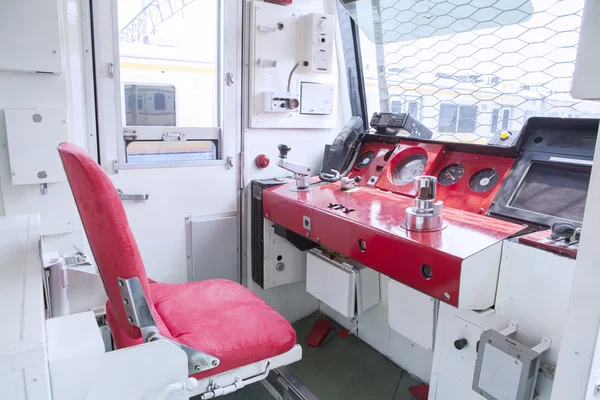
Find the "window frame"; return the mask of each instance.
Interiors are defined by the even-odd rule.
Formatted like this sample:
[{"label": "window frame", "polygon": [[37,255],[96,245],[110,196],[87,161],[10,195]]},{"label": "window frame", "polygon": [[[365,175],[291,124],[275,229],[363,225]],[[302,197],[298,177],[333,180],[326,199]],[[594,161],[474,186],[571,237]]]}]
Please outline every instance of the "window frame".
[{"label": "window frame", "polygon": [[[96,32],[93,33],[93,41],[112,41],[113,66],[114,96],[115,110],[115,118],[117,133],[117,169],[121,170],[205,166],[218,166],[230,164],[229,157],[224,156],[232,151],[227,148],[223,135],[225,97],[224,72],[226,68],[224,64],[226,50],[224,42],[225,34],[224,30],[227,20],[224,11],[224,0],[217,0],[217,46],[216,69],[217,97],[216,105],[218,127],[152,126],[126,126],[123,120],[124,100],[124,87],[126,83],[121,81],[120,60],[120,49],[118,19],[118,0],[111,0],[112,11],[111,18],[111,28],[112,34],[110,38],[105,35],[101,35]],[[132,140],[124,136],[134,130],[137,136],[136,140],[151,140],[156,141],[163,140],[163,133],[177,133],[184,134],[187,140],[213,140],[217,138],[219,144],[217,148],[217,159],[213,160],[142,163],[131,164],[127,163],[126,147]]]}]

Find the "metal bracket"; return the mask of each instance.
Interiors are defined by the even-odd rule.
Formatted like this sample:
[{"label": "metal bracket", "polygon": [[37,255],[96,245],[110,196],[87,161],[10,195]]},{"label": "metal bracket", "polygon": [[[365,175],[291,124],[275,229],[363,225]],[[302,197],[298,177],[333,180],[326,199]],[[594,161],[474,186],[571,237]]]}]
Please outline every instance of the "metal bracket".
[{"label": "metal bracket", "polygon": [[230,72],[231,73],[227,73],[227,84],[228,86],[232,86],[235,82],[234,74]]},{"label": "metal bracket", "polygon": [[115,71],[115,64],[113,62],[109,62],[108,65],[108,77],[112,79],[113,77],[114,79]]},{"label": "metal bracket", "polygon": [[186,137],[185,133],[177,132],[163,132],[162,135],[162,141],[186,141]]},{"label": "metal bracket", "polygon": [[142,287],[138,277],[128,279],[117,278],[119,289],[123,304],[129,323],[140,328],[144,342],[150,342],[159,340],[169,342],[184,351],[188,359],[188,374],[191,375],[217,367],[221,361],[218,358],[190,347],[161,335],[152,314]]},{"label": "metal bracket", "polygon": [[134,130],[124,130],[123,133],[123,139],[126,141],[133,141],[137,139],[138,135],[136,131]]},{"label": "metal bracket", "polygon": [[226,164],[228,169],[233,168],[233,157],[231,156],[227,156],[226,159]]},{"label": "metal bracket", "polygon": [[518,321],[514,320],[512,320],[509,322],[509,326],[501,331],[497,332],[504,336],[508,336],[516,332],[518,327]]},{"label": "metal bracket", "polygon": [[541,354],[550,349],[552,341],[552,339],[546,336],[542,335],[542,339],[540,343],[531,349],[534,351]]}]

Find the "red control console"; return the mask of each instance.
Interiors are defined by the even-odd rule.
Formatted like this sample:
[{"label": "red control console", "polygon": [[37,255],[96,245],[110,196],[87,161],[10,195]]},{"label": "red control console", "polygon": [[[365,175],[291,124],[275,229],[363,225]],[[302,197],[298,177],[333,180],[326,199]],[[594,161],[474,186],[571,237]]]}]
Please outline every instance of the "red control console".
[{"label": "red control console", "polygon": [[502,240],[520,231],[523,226],[447,207],[443,209],[444,226],[440,230],[428,232],[410,231],[405,226],[406,209],[414,204],[414,199],[366,186],[359,186],[343,192],[339,183],[314,184],[310,190],[296,191],[294,182],[264,190],[262,197],[264,217],[296,233],[353,259],[390,277],[440,300],[460,308],[471,309],[486,309],[494,304]]}]

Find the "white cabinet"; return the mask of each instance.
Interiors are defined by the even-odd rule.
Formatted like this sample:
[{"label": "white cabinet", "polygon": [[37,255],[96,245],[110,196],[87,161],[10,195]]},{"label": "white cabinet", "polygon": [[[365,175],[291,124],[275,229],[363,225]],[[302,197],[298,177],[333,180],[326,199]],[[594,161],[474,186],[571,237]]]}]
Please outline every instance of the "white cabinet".
[{"label": "white cabinet", "polygon": [[388,278],[388,318],[390,327],[413,342],[431,351],[433,351],[435,324],[437,316],[438,301],[430,296],[424,294],[401,283]]},{"label": "white cabinet", "polygon": [[0,399],[23,400],[50,400],[50,387],[48,367],[48,359],[45,344],[46,339],[45,316],[42,281],[43,268],[40,255],[41,235],[39,216],[0,217],[0,315],[2,315],[2,329],[0,329]]},{"label": "white cabinet", "polygon": [[50,183],[67,181],[57,149],[58,144],[69,140],[67,120],[67,112],[63,110],[14,109],[5,109],[5,119],[11,175],[13,185]]},{"label": "white cabinet", "polygon": [[0,12],[0,70],[51,73],[60,74],[62,69],[59,19],[59,9],[57,0],[19,0],[2,2],[2,12]]},{"label": "white cabinet", "polygon": [[351,318],[362,313],[380,302],[379,273],[359,264],[355,265],[348,263],[353,261],[329,257],[321,250],[313,249],[307,253],[307,268],[306,291],[347,318]]}]

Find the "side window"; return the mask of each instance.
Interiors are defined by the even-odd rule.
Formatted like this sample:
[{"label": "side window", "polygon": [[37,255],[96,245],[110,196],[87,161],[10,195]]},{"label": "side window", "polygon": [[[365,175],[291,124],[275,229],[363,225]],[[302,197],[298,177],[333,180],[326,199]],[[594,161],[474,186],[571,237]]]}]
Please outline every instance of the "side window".
[{"label": "side window", "polygon": [[221,107],[222,91],[219,83],[222,25],[219,0],[169,2],[169,7],[162,7],[161,2],[147,2],[136,0],[114,0],[117,7],[118,50],[119,58],[117,76],[120,80],[120,98],[114,102],[121,105],[121,123],[123,135],[119,151],[120,162],[127,164],[181,163],[220,159],[222,151]]}]

